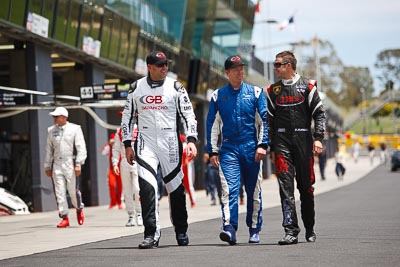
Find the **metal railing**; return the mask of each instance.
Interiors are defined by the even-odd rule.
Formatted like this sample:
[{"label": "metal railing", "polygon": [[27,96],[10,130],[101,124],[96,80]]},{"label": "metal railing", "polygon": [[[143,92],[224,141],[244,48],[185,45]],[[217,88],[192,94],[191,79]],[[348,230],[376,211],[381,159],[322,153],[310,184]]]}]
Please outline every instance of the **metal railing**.
[{"label": "metal railing", "polygon": [[396,90],[392,90],[394,91],[388,91],[383,94],[379,97],[377,102],[370,102],[375,104],[372,106],[368,106],[368,109],[364,110],[365,111],[361,110],[360,114],[355,118],[354,118],[346,123],[345,122],[344,129],[347,130],[349,129],[361,120],[372,116],[380,110],[387,104],[390,102],[400,102],[400,91]]}]

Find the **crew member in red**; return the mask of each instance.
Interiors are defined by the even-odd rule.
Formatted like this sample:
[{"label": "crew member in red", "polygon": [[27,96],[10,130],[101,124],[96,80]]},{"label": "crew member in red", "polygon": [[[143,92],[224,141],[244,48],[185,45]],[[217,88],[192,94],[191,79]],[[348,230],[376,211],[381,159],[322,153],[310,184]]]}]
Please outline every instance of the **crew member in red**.
[{"label": "crew member in red", "polygon": [[[108,181],[109,188],[110,202],[109,209],[111,209],[115,206],[118,205],[118,209],[122,209],[122,203],[121,199],[122,193],[122,183],[121,176],[118,174],[114,173],[113,169],[112,156],[113,158],[112,150],[115,140],[115,133],[111,133],[110,136],[108,143],[104,145],[101,149],[101,154],[105,156],[108,156],[109,160]],[[119,159],[119,163],[121,159],[121,157],[120,156]]]},{"label": "crew member in red", "polygon": [[186,146],[187,146],[186,138],[184,134],[180,134],[180,138],[183,146],[182,165],[182,169],[184,174],[183,182],[185,189],[186,192],[188,193],[192,208],[195,207],[195,192],[193,184],[194,180],[194,162],[192,157],[188,157],[187,152]]}]

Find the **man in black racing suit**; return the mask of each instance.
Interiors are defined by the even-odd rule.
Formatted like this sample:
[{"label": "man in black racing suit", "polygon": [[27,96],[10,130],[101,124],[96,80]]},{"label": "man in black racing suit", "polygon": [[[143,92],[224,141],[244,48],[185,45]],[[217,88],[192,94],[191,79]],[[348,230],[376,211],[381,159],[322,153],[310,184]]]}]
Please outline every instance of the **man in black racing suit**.
[{"label": "man in black racing suit", "polygon": [[[187,143],[187,159],[193,159],[197,153],[195,143],[197,139],[197,123],[192,105],[185,88],[177,80],[166,77],[168,70],[168,60],[163,52],[156,51],[149,54],[146,59],[149,75],[136,81],[128,93],[127,100],[122,116],[121,129],[128,163],[132,165],[133,161],[137,160],[140,193],[144,231],[144,240],[138,247],[142,249],[157,247],[161,235],[159,222],[157,172],[159,166],[169,197],[171,220],[175,230],[178,245],[185,246],[190,242],[187,233],[188,224],[187,220],[186,197],[184,187],[182,183],[183,178],[182,165],[182,144],[179,137],[180,122],[184,126]],[[132,144],[132,132],[135,124],[137,124],[138,132],[133,151]]]},{"label": "man in black racing suit", "polygon": [[[301,204],[301,215],[305,229],[307,242],[315,242],[316,236],[314,229],[315,220],[314,199],[314,190],[313,185],[315,181],[314,166],[314,155],[322,154],[323,148],[322,141],[324,137],[326,117],[322,103],[317,90],[316,81],[305,78],[296,73],[296,67],[297,61],[293,53],[289,51],[285,51],[276,55],[274,66],[275,73],[280,80],[268,87],[268,131],[270,135],[272,155],[275,162],[276,172],[279,184],[283,221],[282,225],[285,231],[285,237],[277,243],[281,245],[297,244],[300,230],[296,212],[294,193],[294,181],[295,177],[300,196]],[[312,133],[311,124],[314,120],[314,132]]]}]

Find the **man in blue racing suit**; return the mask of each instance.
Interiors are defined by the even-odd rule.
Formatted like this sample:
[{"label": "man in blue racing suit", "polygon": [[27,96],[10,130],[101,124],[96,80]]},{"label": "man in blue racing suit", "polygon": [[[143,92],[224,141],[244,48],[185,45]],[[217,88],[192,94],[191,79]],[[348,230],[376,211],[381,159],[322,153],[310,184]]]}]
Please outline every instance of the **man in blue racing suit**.
[{"label": "man in blue racing suit", "polygon": [[[222,210],[223,228],[220,234],[220,239],[232,245],[236,244],[236,232],[238,228],[238,199],[242,176],[247,198],[247,209],[246,222],[250,233],[249,243],[259,243],[259,234],[262,223],[262,202],[261,193],[262,171],[262,161],[266,156],[269,143],[266,124],[267,108],[266,99],[261,88],[243,82],[244,72],[244,64],[240,57],[236,55],[228,57],[225,63],[225,72],[230,83],[212,93],[207,119],[207,147],[211,164],[219,169],[222,187]],[[217,147],[220,135],[221,148]]]}]

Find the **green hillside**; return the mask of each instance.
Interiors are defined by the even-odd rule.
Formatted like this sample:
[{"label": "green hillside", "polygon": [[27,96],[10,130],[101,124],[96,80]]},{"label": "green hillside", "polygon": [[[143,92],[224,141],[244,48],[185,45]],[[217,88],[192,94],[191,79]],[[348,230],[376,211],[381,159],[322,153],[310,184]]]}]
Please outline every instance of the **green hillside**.
[{"label": "green hillside", "polygon": [[364,134],[364,133],[363,129],[365,124],[365,133],[368,134],[391,134],[395,133],[400,134],[400,118],[396,117],[394,121],[393,120],[392,116],[384,116],[386,117],[371,118],[367,118],[365,121],[361,120],[351,127],[349,131],[353,132],[357,134]]}]

